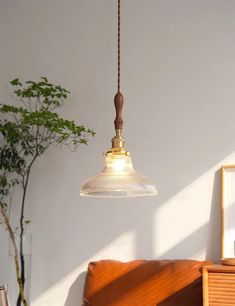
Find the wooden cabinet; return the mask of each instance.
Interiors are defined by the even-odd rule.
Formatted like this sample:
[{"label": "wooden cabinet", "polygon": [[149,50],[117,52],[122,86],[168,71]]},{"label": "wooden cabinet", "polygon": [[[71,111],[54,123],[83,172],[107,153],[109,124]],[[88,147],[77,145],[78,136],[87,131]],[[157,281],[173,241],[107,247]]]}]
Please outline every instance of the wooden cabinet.
[{"label": "wooden cabinet", "polygon": [[212,265],[203,267],[203,306],[235,306],[235,266],[217,265]]}]

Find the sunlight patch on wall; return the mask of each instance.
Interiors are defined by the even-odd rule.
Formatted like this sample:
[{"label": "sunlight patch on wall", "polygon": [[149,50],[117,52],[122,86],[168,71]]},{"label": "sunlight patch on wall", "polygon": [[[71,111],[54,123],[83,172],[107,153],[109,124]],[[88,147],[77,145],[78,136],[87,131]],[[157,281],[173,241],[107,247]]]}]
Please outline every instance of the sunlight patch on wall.
[{"label": "sunlight patch on wall", "polygon": [[[68,302],[70,293],[70,289],[72,286],[76,286],[76,282],[78,287],[76,291],[77,297],[77,305],[81,305],[81,301],[82,297],[81,292],[81,287],[83,285],[85,278],[85,272],[90,261],[95,261],[105,259],[123,260],[124,257],[128,261],[134,259],[136,247],[135,244],[136,239],[135,234],[132,230],[121,235],[111,243],[104,248],[92,257],[90,258],[62,280],[31,302],[32,306],[65,306],[70,304]],[[79,285],[80,281],[82,284]]]},{"label": "sunlight patch on wall", "polygon": [[[157,208],[155,213],[153,233],[154,237],[154,256],[158,258],[183,258],[206,259],[206,247],[210,238],[209,223],[212,228],[214,223],[220,223],[220,182],[218,182],[220,175],[220,169],[222,165],[234,163],[235,159],[235,152],[227,157],[177,194],[168,201]],[[216,242],[218,247],[220,247],[220,236]],[[217,183],[215,183],[215,175],[217,172]],[[214,209],[217,213],[213,213]]]}]

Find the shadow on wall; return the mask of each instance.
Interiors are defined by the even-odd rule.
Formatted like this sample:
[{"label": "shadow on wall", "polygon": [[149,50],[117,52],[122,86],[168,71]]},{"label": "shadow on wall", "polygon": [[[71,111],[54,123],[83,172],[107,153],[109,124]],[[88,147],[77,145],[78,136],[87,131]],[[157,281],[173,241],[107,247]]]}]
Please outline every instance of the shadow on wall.
[{"label": "shadow on wall", "polygon": [[68,296],[64,305],[65,306],[72,306],[76,305],[78,306],[82,305],[83,293],[82,289],[84,285],[86,276],[86,272],[84,272],[80,274],[76,280],[69,289]]},{"label": "shadow on wall", "polygon": [[213,259],[214,260],[219,261],[221,257],[221,172],[222,171],[218,170],[215,172],[214,179],[212,197],[210,214],[210,218],[209,220],[207,233],[206,254],[206,259],[209,260]]}]

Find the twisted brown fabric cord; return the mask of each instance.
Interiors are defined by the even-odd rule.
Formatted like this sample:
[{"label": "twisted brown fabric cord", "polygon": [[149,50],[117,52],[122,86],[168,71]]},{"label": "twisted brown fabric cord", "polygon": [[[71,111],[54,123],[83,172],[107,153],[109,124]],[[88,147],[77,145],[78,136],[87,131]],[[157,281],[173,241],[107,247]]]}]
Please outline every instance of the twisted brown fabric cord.
[{"label": "twisted brown fabric cord", "polygon": [[119,93],[120,90],[120,64],[121,66],[120,57],[120,39],[121,23],[121,0],[118,0],[118,47],[117,45],[118,49],[118,80],[117,80],[118,82],[117,87]]}]

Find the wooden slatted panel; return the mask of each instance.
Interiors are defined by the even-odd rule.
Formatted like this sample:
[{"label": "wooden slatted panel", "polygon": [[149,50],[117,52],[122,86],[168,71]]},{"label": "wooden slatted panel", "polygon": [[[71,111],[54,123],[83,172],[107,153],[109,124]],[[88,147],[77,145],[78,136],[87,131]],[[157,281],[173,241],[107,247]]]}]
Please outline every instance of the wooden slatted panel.
[{"label": "wooden slatted panel", "polygon": [[235,306],[235,274],[233,273],[210,272],[209,272],[208,277],[208,282],[209,306]]}]

